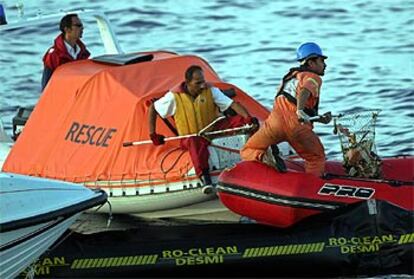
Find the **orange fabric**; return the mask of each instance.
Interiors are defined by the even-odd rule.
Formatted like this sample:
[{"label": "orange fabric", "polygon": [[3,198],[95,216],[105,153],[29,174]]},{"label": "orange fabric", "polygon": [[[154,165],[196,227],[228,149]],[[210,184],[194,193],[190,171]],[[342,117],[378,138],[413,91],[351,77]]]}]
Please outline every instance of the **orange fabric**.
[{"label": "orange fabric", "polygon": [[[305,161],[305,166],[306,172],[319,176],[324,173],[325,161],[325,155],[323,146],[317,135],[312,130],[312,124],[301,124],[298,120],[296,113],[296,106],[290,102],[283,96],[280,96],[276,98],[273,110],[269,116],[259,129],[247,142],[242,148],[240,153],[243,160],[253,160],[262,161],[263,156],[270,145],[282,142],[286,140]],[[317,76],[319,81],[319,87],[321,83],[320,77],[312,73],[299,73],[298,76],[299,81],[298,88],[306,88],[312,93],[307,102],[306,106],[310,108],[317,102],[319,95],[319,88],[315,91],[314,83],[308,79]]]},{"label": "orange fabric", "polygon": [[[181,152],[170,152],[174,148],[180,147],[179,141],[170,141],[160,147],[151,144],[129,147],[122,147],[124,142],[145,140],[149,139],[147,117],[148,106],[150,99],[162,97],[169,89],[180,84],[184,78],[185,69],[194,64],[199,65],[203,68],[206,80],[215,86],[224,89],[235,86],[223,83],[207,62],[197,56],[181,56],[167,52],[155,52],[153,61],[123,66],[110,65],[87,60],[78,61],[62,65],[55,71],[18,140],[9,154],[3,167],[2,171],[60,179],[78,182],[104,180],[136,179],[143,180],[163,179],[172,180],[185,174],[192,166],[188,152],[181,157]],[[236,100],[248,108],[251,114],[261,119],[265,119],[269,113],[266,109],[236,87],[237,95]],[[174,136],[163,122],[158,121],[157,132],[167,136]],[[165,175],[161,168],[166,169],[175,164],[174,168]]]}]

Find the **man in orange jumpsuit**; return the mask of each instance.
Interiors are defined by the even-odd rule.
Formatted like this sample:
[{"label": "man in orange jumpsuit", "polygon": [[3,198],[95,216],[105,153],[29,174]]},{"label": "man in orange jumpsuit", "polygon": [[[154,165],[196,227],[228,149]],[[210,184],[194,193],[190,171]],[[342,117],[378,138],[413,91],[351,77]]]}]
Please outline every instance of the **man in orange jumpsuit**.
[{"label": "man in orange jumpsuit", "polygon": [[[252,160],[263,161],[264,157],[269,146],[279,143],[286,140],[305,161],[305,168],[306,172],[319,176],[323,174],[325,166],[325,155],[323,146],[319,138],[313,131],[313,125],[309,118],[318,114],[318,106],[322,81],[321,76],[323,76],[326,66],[324,61],[327,57],[323,55],[321,48],[316,43],[303,43],[297,50],[297,59],[300,63],[299,67],[293,68],[285,75],[276,96],[272,112],[257,132],[249,139],[240,152],[243,160]],[[317,121],[326,124],[330,122],[332,117],[330,111],[321,116]]]}]

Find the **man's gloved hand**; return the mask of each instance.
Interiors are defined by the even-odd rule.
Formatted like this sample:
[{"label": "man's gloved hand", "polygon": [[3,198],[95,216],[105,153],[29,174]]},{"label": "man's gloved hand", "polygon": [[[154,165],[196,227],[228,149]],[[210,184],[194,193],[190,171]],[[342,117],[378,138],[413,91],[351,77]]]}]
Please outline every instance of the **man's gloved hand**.
[{"label": "man's gloved hand", "polygon": [[331,112],[327,112],[323,114],[320,118],[319,122],[325,124],[331,123],[329,122],[332,120],[332,116]]},{"label": "man's gloved hand", "polygon": [[259,120],[255,117],[249,116],[245,118],[244,117],[245,124],[252,124],[256,126],[257,126],[261,125],[259,124]]},{"label": "man's gloved hand", "polygon": [[308,115],[302,110],[297,110],[296,112],[299,122],[308,123],[310,123],[310,119],[309,115]]},{"label": "man's gloved hand", "polygon": [[254,133],[260,128],[260,125],[259,120],[255,117],[249,116],[245,118],[244,119],[245,124],[251,124],[253,125],[251,131],[249,132]]},{"label": "man's gloved hand", "polygon": [[154,145],[159,146],[157,145],[161,145],[165,143],[165,137],[162,135],[156,133],[152,133],[151,135],[150,133],[150,137]]}]

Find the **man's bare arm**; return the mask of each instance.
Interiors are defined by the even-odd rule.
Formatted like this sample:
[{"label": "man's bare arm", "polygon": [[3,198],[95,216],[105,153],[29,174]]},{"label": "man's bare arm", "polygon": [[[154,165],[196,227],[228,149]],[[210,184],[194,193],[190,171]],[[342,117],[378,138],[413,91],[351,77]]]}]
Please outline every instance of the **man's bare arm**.
[{"label": "man's bare arm", "polygon": [[303,89],[299,95],[298,99],[297,100],[297,110],[303,110],[305,107],[306,102],[311,94],[311,92],[306,89]]},{"label": "man's bare arm", "polygon": [[250,115],[246,109],[240,104],[234,101],[233,102],[231,106],[230,106],[236,113],[240,115],[244,118],[246,118],[250,116]]},{"label": "man's bare arm", "polygon": [[157,114],[154,107],[154,104],[151,104],[149,108],[148,117],[149,133],[150,135],[155,133],[156,129],[156,120]]}]

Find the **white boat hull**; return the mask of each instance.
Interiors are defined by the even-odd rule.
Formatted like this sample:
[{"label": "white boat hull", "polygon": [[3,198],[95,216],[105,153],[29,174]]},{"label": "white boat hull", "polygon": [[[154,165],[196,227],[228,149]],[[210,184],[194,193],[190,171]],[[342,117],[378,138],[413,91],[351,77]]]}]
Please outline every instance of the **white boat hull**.
[{"label": "white boat hull", "polygon": [[56,219],[56,220],[7,232],[1,234],[0,243],[0,278],[15,278],[37,259],[70,227],[80,214],[79,213],[63,220]]},{"label": "white boat hull", "polygon": [[[133,214],[145,217],[150,216],[158,216],[157,211],[165,218],[174,217],[168,215],[168,212],[174,212],[173,209],[190,208],[193,204],[202,203],[218,198],[214,193],[209,195],[203,194],[201,190],[203,185],[192,168],[182,180],[174,182],[160,181],[152,181],[152,185],[146,181],[113,181],[109,182],[105,181],[86,183],[85,186],[93,188],[99,188],[107,192],[109,204],[105,205],[99,209],[98,213]],[[217,182],[217,178],[222,171],[233,166],[240,161],[240,156],[238,151],[244,145],[248,138],[248,135],[242,134],[238,135],[219,138],[213,140],[214,147],[209,147],[210,156],[209,163],[211,169],[215,169],[210,173],[214,186]],[[283,156],[288,156],[291,149],[284,144],[279,147],[280,151]],[[223,150],[216,147],[222,146],[233,151]],[[223,207],[218,203],[217,210],[223,211]],[[189,214],[189,209],[185,211]],[[90,211],[97,210],[92,208]]]},{"label": "white boat hull", "polygon": [[[158,211],[175,208],[179,208],[185,206],[210,200],[217,197],[214,195],[206,195],[201,192],[201,187],[197,188],[159,194],[151,194],[144,196],[120,196],[112,197],[108,199],[109,202],[98,209],[97,213],[107,213],[111,212],[117,214],[134,214]],[[91,212],[96,211],[96,208],[88,210]]]},{"label": "white boat hull", "polygon": [[100,190],[93,191],[83,186],[60,181],[6,173],[0,173],[0,278],[14,278],[48,249],[72,224],[83,210],[96,206],[105,202],[107,198],[106,194]]},{"label": "white boat hull", "polygon": [[[124,214],[135,214],[146,216],[150,213],[162,212],[162,216],[169,217],[167,212],[175,209],[188,208],[197,203],[202,203],[218,198],[215,194],[206,195],[202,193],[201,189],[203,185],[199,178],[195,174],[192,168],[182,180],[173,182],[161,181],[136,181],[132,180],[120,181],[95,181],[84,183],[85,186],[92,189],[97,188],[104,190],[107,194],[109,203],[99,208],[90,209],[89,212]],[[212,143],[215,147],[209,146],[210,157],[209,163],[211,170],[212,181],[215,185],[218,175],[227,168],[231,167],[240,161],[239,151],[249,137],[246,133],[230,136],[213,139]],[[287,144],[281,144],[279,147],[282,155],[288,156],[291,149]],[[11,144],[2,141],[0,150],[5,154],[8,154]],[[7,155],[1,155],[0,159],[5,157]]]}]

